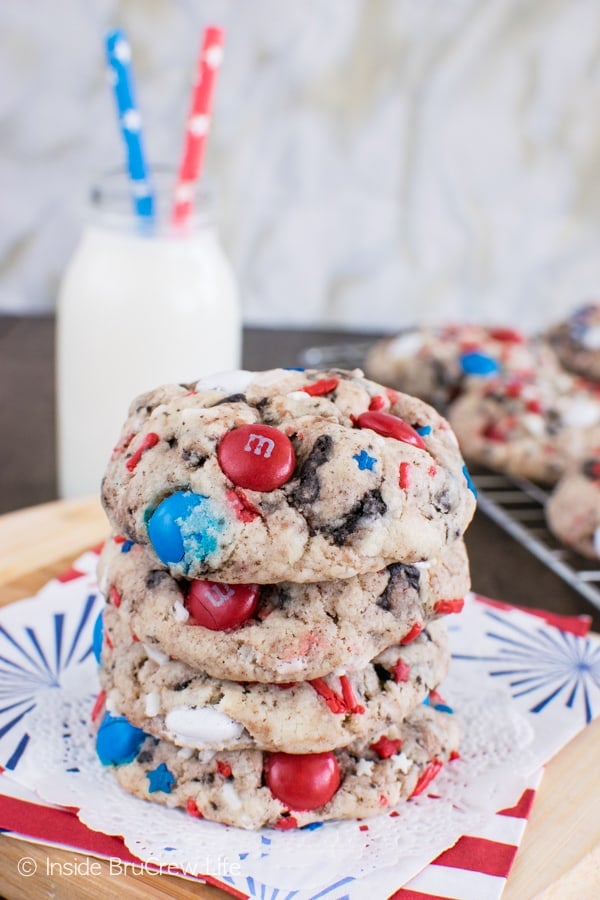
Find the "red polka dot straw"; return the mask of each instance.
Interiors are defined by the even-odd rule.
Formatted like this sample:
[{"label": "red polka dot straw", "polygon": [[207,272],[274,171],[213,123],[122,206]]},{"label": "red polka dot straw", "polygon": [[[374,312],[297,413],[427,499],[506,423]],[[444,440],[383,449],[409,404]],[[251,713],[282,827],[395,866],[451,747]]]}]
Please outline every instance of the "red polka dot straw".
[{"label": "red polka dot straw", "polygon": [[222,28],[211,26],[204,30],[190,109],[187,117],[183,151],[175,191],[172,218],[175,226],[184,227],[193,213],[195,188],[201,176],[207,138],[210,127],[213,98],[218,70],[221,64],[223,53],[223,33]]}]

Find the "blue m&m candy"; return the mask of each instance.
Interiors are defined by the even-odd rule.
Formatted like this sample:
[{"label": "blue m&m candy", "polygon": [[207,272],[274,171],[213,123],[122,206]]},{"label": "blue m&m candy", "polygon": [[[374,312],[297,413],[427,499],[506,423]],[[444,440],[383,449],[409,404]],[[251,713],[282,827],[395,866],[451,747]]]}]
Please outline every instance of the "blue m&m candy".
[{"label": "blue m&m candy", "polygon": [[134,759],[147,736],[144,731],[135,727],[124,717],[120,716],[116,717],[106,713],[97,734],[96,741],[96,751],[102,765],[120,765],[130,762]]},{"label": "blue m&m candy", "polygon": [[178,491],[165,498],[154,510],[148,521],[148,533],[153,549],[160,560],[167,565],[179,563],[186,558],[186,570],[191,560],[204,560],[218,546],[218,538],[226,525],[221,513],[209,497],[189,491]]},{"label": "blue m&m candy", "polygon": [[101,655],[103,640],[103,610],[98,615],[94,625],[92,644],[93,653],[99,665],[101,661]]},{"label": "blue m&m candy", "polygon": [[176,563],[183,559],[185,552],[183,538],[181,532],[181,523],[201,504],[203,497],[190,491],[179,491],[165,498],[154,511],[148,522],[148,533],[154,550],[161,561],[166,564]]},{"label": "blue m&m candy", "polygon": [[460,358],[460,365],[463,373],[467,375],[490,376],[500,372],[500,366],[498,362],[490,356],[486,354],[475,351],[463,354]]}]

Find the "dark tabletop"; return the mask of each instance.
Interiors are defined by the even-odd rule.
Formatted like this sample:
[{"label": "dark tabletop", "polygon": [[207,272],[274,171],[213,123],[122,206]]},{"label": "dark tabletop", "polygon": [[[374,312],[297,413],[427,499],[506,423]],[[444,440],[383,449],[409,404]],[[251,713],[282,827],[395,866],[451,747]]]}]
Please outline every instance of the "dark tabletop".
[{"label": "dark tabletop", "polygon": [[[54,412],[54,319],[50,317],[22,317],[0,316],[0,427],[2,432],[0,455],[0,513],[56,499]],[[466,536],[471,566],[473,589],[488,596],[515,604],[545,608],[566,614],[588,613],[594,616],[594,628],[600,629],[600,614],[572,589],[479,511]],[[372,339],[372,335],[311,330],[277,330],[248,328],[244,333],[243,364],[246,369],[260,369],[297,364],[300,353],[307,347],[344,344]]]}]

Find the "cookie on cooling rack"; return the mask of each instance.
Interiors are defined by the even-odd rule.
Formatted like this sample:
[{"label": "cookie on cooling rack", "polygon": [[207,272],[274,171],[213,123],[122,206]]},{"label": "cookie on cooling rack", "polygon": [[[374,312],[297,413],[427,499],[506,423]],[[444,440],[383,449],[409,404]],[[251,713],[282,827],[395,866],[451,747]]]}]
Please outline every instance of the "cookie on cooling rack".
[{"label": "cookie on cooling rack", "polygon": [[600,559],[600,446],[597,447],[596,454],[585,459],[577,466],[567,471],[555,487],[546,504],[546,517],[549,528],[562,543],[589,558]]},{"label": "cookie on cooling rack", "polygon": [[528,338],[516,329],[472,324],[416,327],[376,342],[366,354],[365,367],[368,376],[426,401],[443,411],[463,390],[469,379],[486,379],[502,373],[557,370],[556,357],[544,342]]},{"label": "cookie on cooling rack", "polygon": [[275,370],[259,373],[236,372],[188,385],[167,385],[135,399],[103,481],[102,500],[112,527],[126,538],[146,546],[157,562],[177,576],[241,583],[305,582],[343,578],[380,569],[399,559],[408,564],[435,557],[464,533],[476,505],[457,442],[446,420],[422,401],[389,390],[363,377],[361,372]]},{"label": "cookie on cooling rack", "polygon": [[547,339],[565,369],[581,375],[589,380],[600,381],[600,303],[589,303],[578,308],[562,322],[556,325],[547,332]]},{"label": "cookie on cooling rack", "polygon": [[591,446],[600,445],[600,393],[594,385],[563,372],[546,376],[517,374],[494,378],[470,387],[450,408],[449,417],[466,458],[495,470],[549,484],[555,483],[571,462],[584,458]]}]

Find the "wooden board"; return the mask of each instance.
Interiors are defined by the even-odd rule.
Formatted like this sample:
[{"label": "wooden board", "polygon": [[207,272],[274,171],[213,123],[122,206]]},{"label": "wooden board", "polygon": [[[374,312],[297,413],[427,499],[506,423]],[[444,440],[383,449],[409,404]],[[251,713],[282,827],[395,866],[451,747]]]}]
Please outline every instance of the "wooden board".
[{"label": "wooden board", "polygon": [[[600,895],[600,718],[574,739],[547,767],[520,850],[502,900],[523,900],[536,897],[584,900]],[[107,524],[99,503],[95,500],[53,502],[0,517],[0,605],[32,595],[51,577],[69,566],[75,556],[102,540],[107,534]],[[111,875],[108,862],[100,861],[101,875],[61,876],[59,866],[54,866],[52,874],[47,872],[47,860],[62,864],[85,859],[85,854],[48,848],[0,835],[0,894],[7,898],[27,898],[44,895],[79,899],[113,895],[118,890],[132,898],[174,897],[212,899],[231,897],[218,889],[166,875],[154,876],[146,874]],[[26,855],[38,862],[38,872],[32,879],[18,875],[17,861]]]}]

